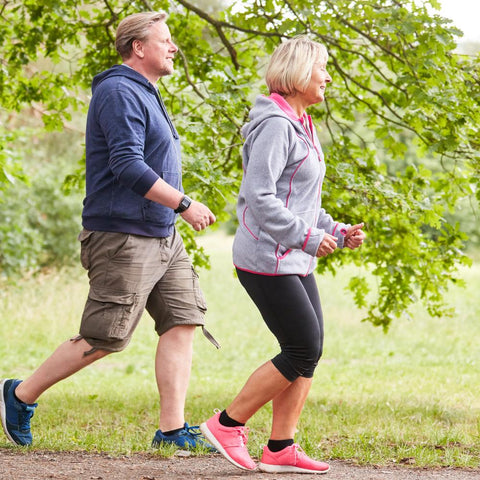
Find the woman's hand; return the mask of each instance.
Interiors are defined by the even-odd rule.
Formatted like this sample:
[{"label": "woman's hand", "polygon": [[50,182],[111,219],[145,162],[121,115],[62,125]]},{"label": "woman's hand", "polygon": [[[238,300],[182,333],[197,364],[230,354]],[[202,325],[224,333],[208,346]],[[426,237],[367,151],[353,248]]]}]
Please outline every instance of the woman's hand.
[{"label": "woman's hand", "polygon": [[322,241],[318,248],[316,255],[316,257],[323,257],[334,252],[334,251],[337,247],[337,238],[327,233],[325,233]]},{"label": "woman's hand", "polygon": [[362,229],[365,223],[361,223],[352,226],[348,228],[347,232],[344,239],[344,245],[352,250],[362,245],[364,240],[366,236]]}]

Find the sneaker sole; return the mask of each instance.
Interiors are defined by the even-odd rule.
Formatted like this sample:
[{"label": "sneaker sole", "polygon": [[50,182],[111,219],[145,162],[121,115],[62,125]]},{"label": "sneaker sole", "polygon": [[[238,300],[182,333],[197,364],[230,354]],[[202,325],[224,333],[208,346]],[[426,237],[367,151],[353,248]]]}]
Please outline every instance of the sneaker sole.
[{"label": "sneaker sole", "polygon": [[324,474],[328,472],[330,468],[323,470],[316,470],[306,469],[294,466],[288,465],[276,465],[261,463],[260,462],[258,467],[260,471],[267,473],[301,473],[320,474]]},{"label": "sneaker sole", "polygon": [[16,445],[22,445],[14,440],[10,434],[9,434],[6,423],[7,422],[6,417],[6,405],[4,397],[4,386],[6,382],[9,379],[5,379],[1,381],[0,386],[0,414],[2,427],[3,429],[5,434],[10,441]]},{"label": "sneaker sole", "polygon": [[209,429],[206,423],[202,423],[199,428],[205,437],[227,460],[235,466],[243,470],[251,471],[256,470],[256,467],[251,469],[240,464],[228,455],[226,451],[213,434]]}]

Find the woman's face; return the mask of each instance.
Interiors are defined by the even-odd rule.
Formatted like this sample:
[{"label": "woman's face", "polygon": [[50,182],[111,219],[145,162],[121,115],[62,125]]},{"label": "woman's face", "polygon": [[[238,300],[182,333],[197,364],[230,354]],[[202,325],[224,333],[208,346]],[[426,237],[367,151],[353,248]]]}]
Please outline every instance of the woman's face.
[{"label": "woman's face", "polygon": [[332,80],[326,69],[326,62],[318,62],[313,65],[311,79],[306,89],[301,95],[304,99],[307,104],[310,105],[316,104],[324,101],[325,97],[325,91],[327,83],[330,83]]}]

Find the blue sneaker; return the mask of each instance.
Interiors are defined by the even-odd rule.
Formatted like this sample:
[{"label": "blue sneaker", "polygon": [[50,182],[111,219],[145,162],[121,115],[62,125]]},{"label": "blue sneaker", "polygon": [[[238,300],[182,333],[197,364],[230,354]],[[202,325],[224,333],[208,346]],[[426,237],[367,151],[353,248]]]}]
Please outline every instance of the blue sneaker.
[{"label": "blue sneaker", "polygon": [[169,444],[174,444],[179,447],[185,449],[194,449],[197,447],[202,447],[213,453],[217,452],[216,448],[205,441],[200,431],[198,426],[190,426],[185,422],[183,429],[172,435],[165,435],[161,430],[157,430],[152,443],[152,448],[158,448],[162,443]]},{"label": "blue sneaker", "polygon": [[34,413],[34,409],[37,407],[37,403],[30,405],[16,399],[14,392],[16,388],[21,382],[21,380],[13,379],[4,379],[0,384],[0,416],[3,429],[8,439],[14,443],[22,446],[31,445],[32,441],[32,437],[30,429],[30,420]]}]

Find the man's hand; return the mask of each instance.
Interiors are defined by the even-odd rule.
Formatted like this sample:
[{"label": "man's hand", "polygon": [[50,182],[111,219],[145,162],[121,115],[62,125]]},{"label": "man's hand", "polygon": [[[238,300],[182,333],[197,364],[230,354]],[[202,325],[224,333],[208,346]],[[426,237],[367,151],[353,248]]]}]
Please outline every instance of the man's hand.
[{"label": "man's hand", "polygon": [[[184,194],[167,183],[162,178],[158,178],[149,191],[145,194],[145,198],[173,209],[174,210],[178,207],[184,195]],[[192,200],[191,204],[185,211],[180,214],[184,220],[191,225],[197,231],[201,231],[216,221],[215,217],[208,207],[201,203]]]},{"label": "man's hand", "polygon": [[362,245],[365,238],[366,238],[366,234],[362,230],[364,223],[360,223],[352,226],[348,228],[347,232],[344,239],[344,245],[352,250]]},{"label": "man's hand", "polygon": [[316,257],[323,257],[334,252],[334,251],[337,247],[337,238],[327,233],[325,233],[322,241],[318,248],[316,255]]},{"label": "man's hand", "polygon": [[208,207],[201,203],[193,200],[189,207],[185,211],[180,214],[183,219],[188,223],[197,231],[203,230],[216,221],[216,217],[210,210]]}]

